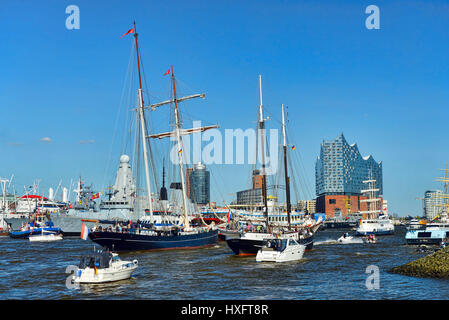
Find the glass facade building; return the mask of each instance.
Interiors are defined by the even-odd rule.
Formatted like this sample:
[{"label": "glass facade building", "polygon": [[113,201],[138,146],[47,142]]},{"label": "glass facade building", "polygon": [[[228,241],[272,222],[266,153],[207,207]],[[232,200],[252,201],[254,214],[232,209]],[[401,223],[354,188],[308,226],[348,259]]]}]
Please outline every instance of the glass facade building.
[{"label": "glass facade building", "polygon": [[199,164],[195,164],[193,170],[189,174],[189,197],[194,203],[198,204],[202,204],[204,205],[210,203],[210,172],[206,170],[206,167],[201,163],[197,163]]},{"label": "glass facade building", "polygon": [[372,170],[372,178],[376,180],[375,187],[379,189],[378,196],[383,194],[382,167],[382,162],[376,162],[372,156],[362,157],[356,144],[349,145],[341,133],[334,141],[322,141],[320,154],[316,161],[316,192],[317,196],[328,195],[361,195],[363,189],[367,189],[367,185],[362,182],[369,179],[369,171]]},{"label": "glass facade building", "polygon": [[425,192],[424,201],[424,215],[427,219],[431,220],[441,213],[442,212],[443,198],[443,192],[440,190],[429,190]]}]

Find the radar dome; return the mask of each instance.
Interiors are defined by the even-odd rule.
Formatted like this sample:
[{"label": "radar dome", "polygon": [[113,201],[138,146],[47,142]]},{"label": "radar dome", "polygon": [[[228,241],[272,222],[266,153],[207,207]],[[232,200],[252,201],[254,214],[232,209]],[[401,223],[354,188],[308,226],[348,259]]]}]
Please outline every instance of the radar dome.
[{"label": "radar dome", "polygon": [[129,163],[129,159],[130,160],[128,155],[122,155],[120,158],[120,163]]}]

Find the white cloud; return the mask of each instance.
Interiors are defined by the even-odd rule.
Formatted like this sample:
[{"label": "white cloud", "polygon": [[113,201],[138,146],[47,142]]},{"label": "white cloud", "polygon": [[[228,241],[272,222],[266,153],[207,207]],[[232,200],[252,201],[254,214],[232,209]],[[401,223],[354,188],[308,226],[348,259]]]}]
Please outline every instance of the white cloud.
[{"label": "white cloud", "polygon": [[50,143],[48,142],[52,142],[52,139],[49,137],[44,137],[40,139],[40,141]]}]

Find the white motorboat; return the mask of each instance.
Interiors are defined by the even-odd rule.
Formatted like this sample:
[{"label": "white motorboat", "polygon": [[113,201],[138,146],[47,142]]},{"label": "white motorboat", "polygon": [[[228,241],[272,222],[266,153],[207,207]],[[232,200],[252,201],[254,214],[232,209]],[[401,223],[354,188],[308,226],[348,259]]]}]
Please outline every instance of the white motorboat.
[{"label": "white motorboat", "polygon": [[106,252],[94,252],[94,253],[86,255],[82,257],[79,266],[72,279],[73,283],[100,283],[117,281],[130,278],[132,274],[138,267],[138,260],[128,261],[122,261],[116,253]]},{"label": "white motorboat", "polygon": [[345,234],[339,238],[338,237],[337,242],[342,243],[349,243],[353,241],[354,239],[354,237],[349,235],[349,234],[345,233],[347,234]]},{"label": "white motorboat", "polygon": [[373,235],[389,235],[394,234],[394,226],[388,216],[383,215],[376,219],[361,219],[356,230],[356,234],[360,236]]},{"label": "white motorboat", "polygon": [[306,246],[298,243],[295,239],[271,239],[273,240],[268,240],[266,245],[261,248],[258,252],[256,256],[256,262],[283,262],[299,260],[303,257]]},{"label": "white motorboat", "polygon": [[56,241],[64,239],[63,238],[62,234],[59,234],[42,229],[41,233],[40,234],[30,235],[29,237],[29,241],[32,242],[49,242]]}]

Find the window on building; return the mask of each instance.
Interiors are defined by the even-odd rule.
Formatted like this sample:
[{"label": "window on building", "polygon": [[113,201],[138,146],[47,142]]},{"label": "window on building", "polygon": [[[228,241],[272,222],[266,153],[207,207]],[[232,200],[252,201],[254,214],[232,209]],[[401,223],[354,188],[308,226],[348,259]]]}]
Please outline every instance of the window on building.
[{"label": "window on building", "polygon": [[336,204],[336,199],[329,199],[329,204]]}]

